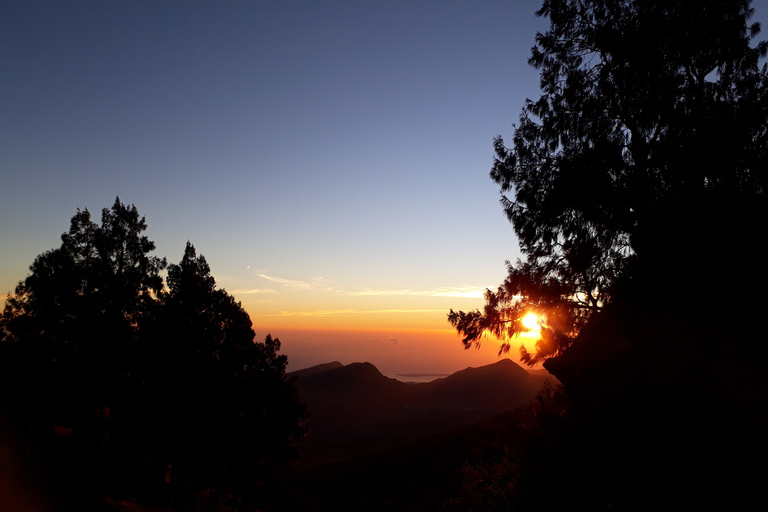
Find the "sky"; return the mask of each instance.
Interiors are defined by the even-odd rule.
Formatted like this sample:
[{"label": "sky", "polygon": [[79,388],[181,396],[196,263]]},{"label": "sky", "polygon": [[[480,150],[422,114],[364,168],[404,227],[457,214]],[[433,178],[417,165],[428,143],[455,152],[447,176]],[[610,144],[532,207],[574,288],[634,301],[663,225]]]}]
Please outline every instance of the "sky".
[{"label": "sky", "polygon": [[497,361],[498,342],[489,338],[481,350],[466,351],[445,318],[449,309],[482,308],[484,288],[497,286],[506,276],[505,261],[520,258],[517,240],[500,207],[498,187],[487,177],[493,161],[492,140],[498,134],[508,139],[526,98],[538,98],[538,73],[526,63],[537,31],[546,30],[546,20],[534,16],[538,1],[262,1],[258,2],[12,1],[0,5],[0,291],[6,293],[25,277],[35,256],[58,245],[78,207],[98,214],[118,197],[147,217],[147,236],[157,244],[156,254],[178,263],[188,239],[207,260],[219,286],[235,296],[250,314],[258,338],[270,333],[281,339],[291,370],[330,361],[371,361],[385,373],[448,372]]}]

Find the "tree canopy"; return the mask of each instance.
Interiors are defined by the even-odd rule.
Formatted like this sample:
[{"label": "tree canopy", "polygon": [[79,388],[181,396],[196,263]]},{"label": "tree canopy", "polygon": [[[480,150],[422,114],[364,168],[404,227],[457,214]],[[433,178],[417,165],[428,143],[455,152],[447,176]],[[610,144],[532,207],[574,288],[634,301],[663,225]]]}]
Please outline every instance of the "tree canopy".
[{"label": "tree canopy", "polygon": [[768,71],[759,62],[768,50],[767,42],[754,42],[761,27],[749,21],[753,13],[749,1],[546,0],[536,14],[550,18],[550,29],[537,35],[529,63],[540,70],[542,97],[526,101],[509,148],[499,136],[494,140],[495,158],[490,177],[500,186],[502,207],[515,230],[524,258],[508,265],[508,276],[496,291],[487,290],[485,308],[473,311],[450,311],[449,318],[468,348],[490,333],[502,340],[502,351],[508,351],[511,338],[526,330],[520,319],[531,310],[543,316],[542,336],[533,353],[521,348],[521,358],[529,365],[562,354],[597,313],[624,300],[657,304],[657,311],[674,311],[699,328],[704,320],[755,305],[753,270],[759,265],[750,241],[767,227],[766,187],[768,158]]},{"label": "tree canopy", "polygon": [[514,458],[508,474],[515,476],[512,504],[522,510],[673,510],[703,508],[753,509],[760,500],[760,474],[751,469],[767,457],[760,413],[768,404],[765,364],[768,355],[761,323],[768,284],[759,243],[768,230],[768,66],[762,63],[768,44],[755,40],[760,30],[748,0],[545,0],[537,15],[550,18],[549,30],[538,35],[529,62],[541,72],[541,97],[525,103],[509,147],[497,136],[491,178],[500,186],[502,206],[518,238],[523,258],[508,264],[508,275],[497,290],[487,290],[483,310],[449,312],[449,319],[468,347],[479,344],[484,334],[496,335],[507,352],[512,338],[526,329],[521,320],[529,310],[542,317],[541,337],[533,351],[521,347],[521,360],[531,365],[540,362],[561,381],[569,402],[556,410],[563,423],[538,426],[552,436],[544,443],[535,439]]},{"label": "tree canopy", "polygon": [[[144,497],[153,501],[168,498],[175,509],[184,510],[200,491],[226,489],[235,501],[252,501],[256,483],[274,477],[275,471],[297,455],[306,431],[306,409],[285,372],[288,357],[279,354],[280,342],[269,335],[263,343],[256,342],[248,313],[224,289],[218,289],[205,258],[188,242],[182,259],[177,266],[150,254],[156,247],[143,233],[148,227],[134,205],[126,206],[118,198],[111,208],[102,210],[101,224],[93,221],[88,210],[77,211],[60,247],[39,255],[32,263],[29,274],[8,297],[0,324],[0,388],[2,395],[0,411],[23,447],[35,454],[43,483],[63,507],[94,509],[99,495]],[[167,287],[161,273],[167,267]]]}]

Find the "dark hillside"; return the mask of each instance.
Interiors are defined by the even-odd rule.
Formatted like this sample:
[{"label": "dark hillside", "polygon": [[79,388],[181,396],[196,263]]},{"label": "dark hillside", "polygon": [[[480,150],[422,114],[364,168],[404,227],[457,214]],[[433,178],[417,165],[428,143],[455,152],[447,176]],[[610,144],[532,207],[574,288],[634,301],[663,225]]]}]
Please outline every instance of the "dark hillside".
[{"label": "dark hillside", "polygon": [[343,364],[337,361],[326,363],[317,365],[299,370],[291,372],[287,375],[298,377],[305,377],[337,368],[344,366]]},{"label": "dark hillside", "polygon": [[385,377],[371,363],[354,363],[339,367],[301,377],[296,382],[302,400],[309,405],[310,417],[310,432],[303,461],[311,461],[333,459],[377,447],[387,446],[411,439],[397,427],[398,420],[415,398],[411,392],[412,385]]},{"label": "dark hillside", "polygon": [[502,359],[496,363],[478,368],[468,368],[441,379],[428,383],[427,400],[433,404],[443,404],[466,408],[492,410],[496,413],[515,408],[529,401],[541,387],[545,378],[532,375],[509,359]]},{"label": "dark hillside", "polygon": [[472,467],[485,461],[499,461],[504,457],[509,446],[514,445],[524,413],[520,408],[471,425],[456,428],[393,447],[322,465],[298,466],[296,486],[302,491],[294,496],[294,508],[307,511],[346,511],[379,510],[406,511],[438,511],[461,510],[453,507],[452,501],[461,494],[466,478],[473,478]]},{"label": "dark hillside", "polygon": [[357,363],[303,374],[299,371],[292,374],[298,376],[297,385],[301,398],[308,406],[310,414],[310,433],[302,463],[315,463],[349,457],[391,447],[487,419],[528,402],[542,386],[544,377],[531,375],[509,359],[505,359],[493,364],[478,368],[467,368],[448,377],[427,383],[405,383],[384,376],[371,363]]},{"label": "dark hillside", "polygon": [[412,385],[383,376],[372,363],[364,362],[337,367],[303,376],[299,375],[297,383],[303,400],[313,402],[317,414],[326,415],[326,408],[333,408],[335,412],[355,412],[359,414],[365,413],[366,416],[381,416],[383,412],[398,409],[408,402]]}]

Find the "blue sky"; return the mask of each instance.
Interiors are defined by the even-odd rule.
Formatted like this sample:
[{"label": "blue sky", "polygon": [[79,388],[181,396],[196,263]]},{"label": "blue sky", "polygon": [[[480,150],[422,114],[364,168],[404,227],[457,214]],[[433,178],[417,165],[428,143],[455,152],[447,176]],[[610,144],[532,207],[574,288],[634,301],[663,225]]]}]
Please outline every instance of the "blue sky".
[{"label": "blue sky", "polygon": [[[518,258],[518,245],[499,205],[497,188],[488,177],[492,161],[492,138],[500,134],[508,138],[525,99],[538,97],[538,73],[526,64],[536,31],[546,29],[546,21],[533,16],[539,1],[479,1],[47,2],[4,2],[0,10],[0,292],[11,290],[37,254],[56,246],[77,207],[96,213],[119,197],[146,217],[158,254],[177,263],[188,239],[205,255],[220,286],[234,294],[251,314],[258,334],[291,328],[289,358],[302,350],[301,329],[380,329],[377,339],[388,339],[386,329],[449,329],[444,317],[448,309],[481,307],[480,290],[498,285],[505,276],[504,260]],[[444,343],[460,344],[455,334]]]}]

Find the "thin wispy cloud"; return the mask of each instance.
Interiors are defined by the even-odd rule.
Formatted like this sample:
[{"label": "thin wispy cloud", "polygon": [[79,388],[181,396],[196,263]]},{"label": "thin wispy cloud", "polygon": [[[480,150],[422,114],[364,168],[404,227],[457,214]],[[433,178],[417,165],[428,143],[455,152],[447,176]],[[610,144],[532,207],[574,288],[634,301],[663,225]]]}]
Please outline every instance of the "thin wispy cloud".
[{"label": "thin wispy cloud", "polygon": [[425,313],[429,313],[438,312],[443,313],[447,312],[443,309],[383,309],[379,310],[363,310],[358,312],[365,313]]},{"label": "thin wispy cloud", "polygon": [[239,294],[237,295],[246,294],[253,294],[272,293],[276,293],[276,291],[272,289],[264,289],[256,288],[254,289],[236,289],[229,292],[232,294]]},{"label": "thin wispy cloud", "polygon": [[430,290],[415,290],[405,289],[391,290],[387,289],[381,290],[370,289],[348,293],[349,295],[358,296],[417,296],[442,297],[484,298],[485,288],[474,286],[461,286],[459,287],[447,287]]},{"label": "thin wispy cloud", "polygon": [[386,296],[407,295],[411,295],[415,293],[407,289],[399,290],[374,290],[368,289],[360,291],[353,292],[349,292],[349,295],[356,296]]},{"label": "thin wispy cloud", "polygon": [[259,272],[258,276],[271,282],[277,283],[286,286],[296,288],[309,288],[308,284],[302,281],[287,279],[278,277],[270,276]]},{"label": "thin wispy cloud", "polygon": [[329,286],[323,277],[318,277],[312,278],[308,281],[297,280],[284,278],[273,276],[263,273],[257,273],[257,276],[274,283],[280,284],[289,288],[299,289],[332,291],[333,287]]},{"label": "thin wispy cloud", "polygon": [[328,316],[344,314],[357,313],[358,311],[351,309],[346,309],[342,310],[326,310],[292,311],[281,311],[278,316],[292,316],[309,317]]},{"label": "thin wispy cloud", "polygon": [[387,309],[371,310],[349,309],[335,309],[331,310],[307,310],[295,311],[283,310],[278,313],[255,315],[251,315],[252,317],[273,316],[287,316],[310,317],[341,315],[358,314],[390,314],[394,313],[398,314],[407,313],[445,313],[445,309]]},{"label": "thin wispy cloud", "polygon": [[368,343],[375,343],[377,344],[385,342],[396,345],[400,344],[400,340],[398,338],[394,337],[388,337],[383,340],[379,338],[375,338],[366,340],[362,340],[361,343],[367,344]]},{"label": "thin wispy cloud", "polygon": [[460,288],[450,288],[435,290],[432,294],[432,296],[441,297],[453,297],[476,298],[483,298],[487,288],[469,287],[462,287]]}]

